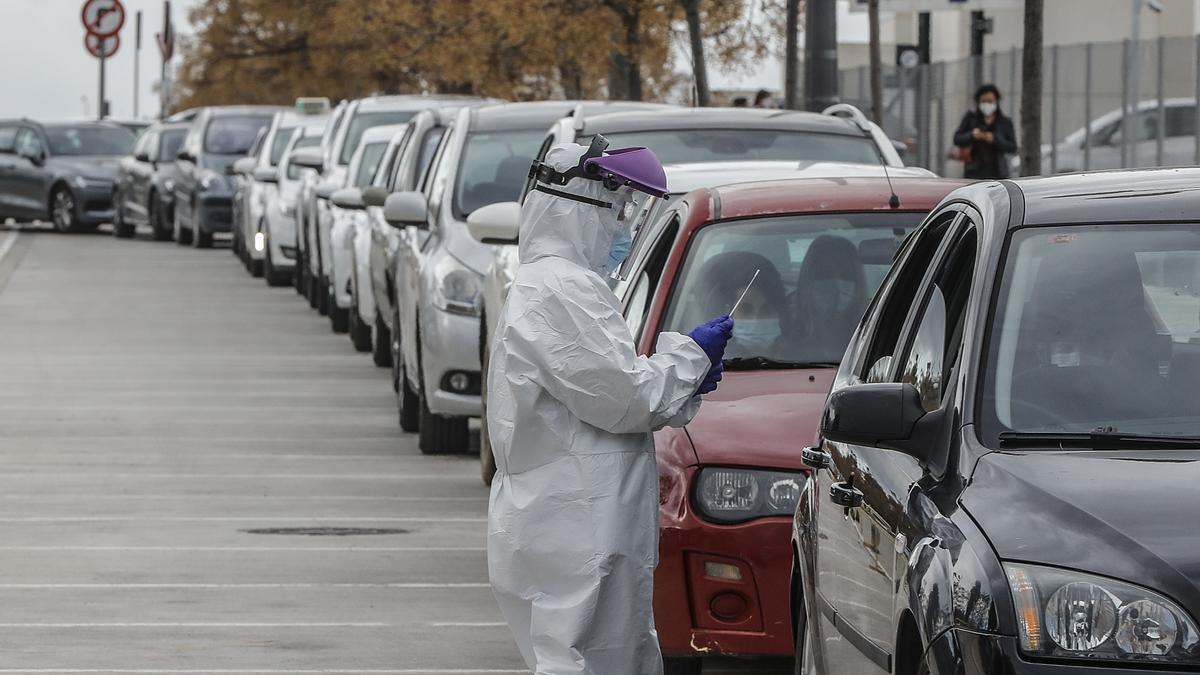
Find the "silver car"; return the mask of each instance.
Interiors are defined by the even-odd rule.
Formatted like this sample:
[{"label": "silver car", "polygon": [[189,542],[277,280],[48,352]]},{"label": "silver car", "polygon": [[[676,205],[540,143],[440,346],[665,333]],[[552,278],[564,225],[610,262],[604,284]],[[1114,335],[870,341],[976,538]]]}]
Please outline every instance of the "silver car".
[{"label": "silver car", "polygon": [[320,181],[314,189],[316,199],[307,228],[305,245],[309,273],[315,280],[318,308],[328,312],[334,332],[346,332],[348,325],[350,299],[348,289],[349,270],[337,268],[334,261],[330,235],[334,222],[334,207],[329,200],[331,193],[343,185],[349,162],[367,129],[380,125],[406,123],[417,112],[433,105],[461,105],[465,97],[381,96],[355,100],[346,105],[336,128],[323,145],[325,152]]},{"label": "silver car", "polygon": [[388,221],[408,228],[396,257],[394,293],[398,311],[394,340],[398,340],[398,403],[401,427],[407,431],[420,430],[419,449],[426,454],[460,452],[468,449],[468,417],[479,417],[481,377],[478,346],[480,298],[483,276],[491,260],[491,248],[471,238],[465,223],[470,213],[480,207],[517,198],[547,125],[570,111],[572,103],[538,102],[463,108],[438,149],[430,177],[421,191],[395,193],[387,197],[383,212]]},{"label": "silver car", "polygon": [[264,216],[269,202],[273,200],[277,167],[296,128],[302,125],[308,128],[323,128],[328,117],[327,113],[303,113],[297,110],[280,110],[275,114],[252,155],[235,163],[234,170],[240,176],[238,188],[234,198],[234,221],[232,227],[233,252],[241,259],[249,272],[256,277],[262,275],[265,255],[261,235]]},{"label": "silver car", "polygon": [[318,148],[324,124],[315,124],[311,127],[302,125],[297,128],[290,139],[273,177],[262,176],[263,180],[275,183],[274,197],[265,204],[262,226],[252,243],[256,247],[262,246],[263,252],[264,278],[269,286],[278,286],[286,284],[293,279],[297,268],[297,214],[301,183],[305,174],[315,174],[315,170],[303,167],[293,161],[293,153],[299,149]]}]

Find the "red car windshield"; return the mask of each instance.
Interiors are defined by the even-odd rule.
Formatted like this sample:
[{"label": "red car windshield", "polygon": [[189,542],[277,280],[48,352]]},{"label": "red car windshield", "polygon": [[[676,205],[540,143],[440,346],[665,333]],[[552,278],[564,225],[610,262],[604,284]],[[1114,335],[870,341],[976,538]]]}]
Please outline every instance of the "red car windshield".
[{"label": "red car windshield", "polygon": [[[727,368],[746,369],[788,366],[837,365],[868,301],[891,266],[893,255],[906,235],[922,220],[922,213],[853,213],[845,214],[790,215],[729,221],[703,227],[693,239],[665,315],[664,330],[684,332],[712,317],[728,313],[745,291],[735,315],[734,335],[726,350]],[[758,275],[747,291],[747,285],[757,270]]]}]

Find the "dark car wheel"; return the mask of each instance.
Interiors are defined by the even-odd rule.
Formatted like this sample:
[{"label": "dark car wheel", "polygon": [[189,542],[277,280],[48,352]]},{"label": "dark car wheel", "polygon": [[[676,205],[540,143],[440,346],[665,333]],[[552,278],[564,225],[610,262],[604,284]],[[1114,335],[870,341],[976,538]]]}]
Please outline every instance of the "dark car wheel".
[{"label": "dark car wheel", "polygon": [[213,232],[205,231],[199,222],[194,223],[193,242],[194,247],[198,249],[211,248],[213,244]]},{"label": "dark car wheel", "polygon": [[50,216],[55,230],[63,233],[78,231],[75,199],[68,187],[60,186],[53,191],[50,201]]},{"label": "dark car wheel", "polygon": [[355,285],[352,284],[352,299],[348,317],[349,321],[348,330],[349,337],[356,351],[364,353],[372,351],[372,326],[361,320],[360,312],[358,308],[358,298]]},{"label": "dark car wheel", "polygon": [[375,365],[379,367],[389,367],[392,365],[391,342],[391,337],[389,329],[377,311],[375,316],[374,329],[372,344],[372,354]]},{"label": "dark car wheel", "polygon": [[124,216],[124,210],[122,204],[122,200],[119,194],[115,194],[113,198],[113,204],[114,206],[112,228],[113,236],[117,238],[132,238],[135,234],[136,229],[134,225],[129,223]]},{"label": "dark car wheel", "polygon": [[170,227],[167,226],[166,219],[163,214],[163,210],[156,195],[152,195],[148,204],[148,221],[152,229],[153,237],[157,241],[165,241],[171,239],[173,234]]},{"label": "dark car wheel", "polygon": [[429,409],[423,388],[420,396],[419,449],[423,455],[438,455],[464,452],[469,449],[469,438],[468,417],[446,416],[435,414]]},{"label": "dark car wheel", "polygon": [[392,326],[393,330],[389,342],[389,350],[391,362],[391,370],[393,389],[397,393],[399,392],[400,372],[402,358],[400,350],[400,324],[398,302],[394,306]]},{"label": "dark car wheel", "polygon": [[664,665],[664,675],[701,675],[702,669],[702,660],[699,658],[686,658],[664,657],[663,661]]},{"label": "dark car wheel", "polygon": [[298,252],[294,261],[294,265],[292,277],[292,284],[297,294],[304,296],[306,293],[307,278],[306,273],[306,263],[302,254]]},{"label": "dark car wheel", "polygon": [[402,356],[396,356],[398,365],[397,372],[397,404],[400,428],[406,432],[415,432],[419,430],[421,419],[421,402],[418,395],[409,384]]},{"label": "dark car wheel", "polygon": [[481,478],[484,484],[490,486],[496,471],[496,464],[490,441],[490,435],[488,429],[487,402],[487,376],[490,354],[486,338],[486,317],[481,317],[481,369],[482,373],[481,384],[481,421],[479,449]]},{"label": "dark car wheel", "polygon": [[329,301],[331,292],[329,287],[329,283],[323,273],[318,276],[317,293],[317,309],[319,314],[323,316],[328,316],[330,307]]},{"label": "dark car wheel", "polygon": [[273,262],[269,247],[266,247],[265,256],[263,262],[263,276],[268,286],[275,287],[279,287],[291,284],[293,273],[290,273],[286,270],[279,270],[275,268]]}]

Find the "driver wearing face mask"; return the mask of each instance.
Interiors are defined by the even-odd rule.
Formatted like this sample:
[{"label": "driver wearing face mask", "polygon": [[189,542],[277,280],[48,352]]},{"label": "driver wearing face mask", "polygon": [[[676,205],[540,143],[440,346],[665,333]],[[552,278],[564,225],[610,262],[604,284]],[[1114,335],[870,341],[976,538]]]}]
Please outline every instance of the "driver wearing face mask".
[{"label": "driver wearing face mask", "polygon": [[712,256],[698,271],[700,279],[699,295],[694,306],[700,311],[710,314],[729,310],[745,290],[745,294],[737,308],[733,336],[727,348],[727,358],[777,357],[785,318],[782,314],[786,310],[786,295],[781,276],[773,263],[763,255],[746,251],[730,251]]}]

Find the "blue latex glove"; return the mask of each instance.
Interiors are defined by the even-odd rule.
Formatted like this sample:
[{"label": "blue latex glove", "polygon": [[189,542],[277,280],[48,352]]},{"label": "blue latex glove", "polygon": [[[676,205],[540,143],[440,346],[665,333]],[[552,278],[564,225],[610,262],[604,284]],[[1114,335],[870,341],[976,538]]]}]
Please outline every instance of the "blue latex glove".
[{"label": "blue latex glove", "polygon": [[714,391],[722,378],[723,370],[723,364],[718,361],[717,365],[711,367],[708,373],[697,390],[697,394],[706,394]]},{"label": "blue latex glove", "polygon": [[703,349],[710,360],[711,366],[715,367],[721,364],[726,345],[732,334],[734,322],[728,315],[723,315],[698,326],[687,334]]}]

